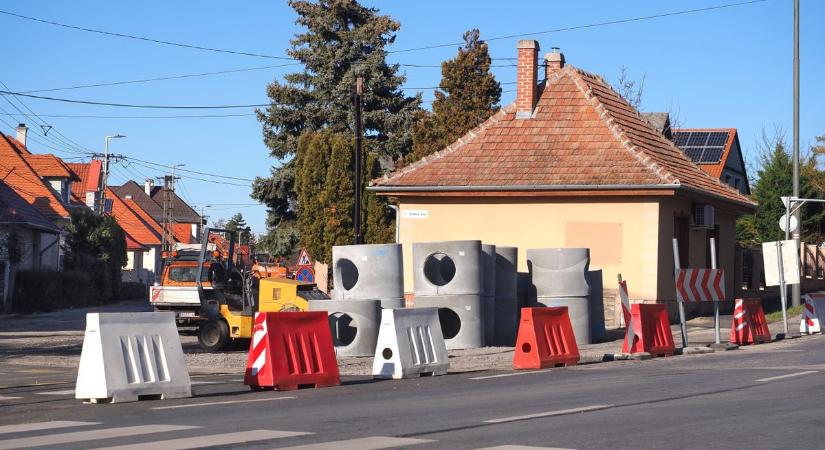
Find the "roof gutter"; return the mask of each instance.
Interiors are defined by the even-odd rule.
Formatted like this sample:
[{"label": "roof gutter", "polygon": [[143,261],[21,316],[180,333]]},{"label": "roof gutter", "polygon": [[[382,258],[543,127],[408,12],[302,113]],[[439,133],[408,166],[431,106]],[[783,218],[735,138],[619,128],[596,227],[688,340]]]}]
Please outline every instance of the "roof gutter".
[{"label": "roof gutter", "polygon": [[647,190],[678,189],[684,186],[677,184],[633,185],[611,184],[613,185],[511,185],[467,186],[370,186],[366,189],[376,192],[447,192],[464,191],[468,192],[475,191],[499,191],[503,192],[512,191],[576,191],[599,190]]},{"label": "roof gutter", "polygon": [[24,226],[28,228],[34,229],[51,234],[59,234],[60,230],[56,228],[51,228],[41,225],[29,222],[13,221],[4,221],[0,223],[0,225],[15,226]]}]

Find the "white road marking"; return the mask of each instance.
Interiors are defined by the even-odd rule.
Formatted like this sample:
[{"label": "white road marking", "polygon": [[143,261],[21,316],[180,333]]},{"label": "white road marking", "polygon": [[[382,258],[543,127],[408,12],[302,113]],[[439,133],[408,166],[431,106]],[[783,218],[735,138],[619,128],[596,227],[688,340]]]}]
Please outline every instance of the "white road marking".
[{"label": "white road marking", "polygon": [[488,423],[492,424],[509,422],[529,419],[556,416],[582,412],[596,411],[613,407],[615,405],[609,404],[607,405],[595,405],[583,407],[564,410],[546,412],[524,415],[486,420],[482,423]]},{"label": "white road marking", "polygon": [[757,379],[756,382],[766,382],[773,381],[781,379],[796,377],[816,373],[819,371],[811,370],[813,371],[806,371],[777,376],[767,378]]},{"label": "white road marking", "polygon": [[222,382],[218,381],[191,381],[191,385],[205,385],[218,384]]},{"label": "white road marking", "polygon": [[281,448],[276,450],[377,450],[395,447],[406,446],[433,442],[435,441],[424,439],[402,438],[375,436],[369,437],[310,444]]},{"label": "white road marking", "polygon": [[154,410],[160,410],[175,409],[195,407],[208,406],[222,405],[242,403],[260,402],[269,401],[274,401],[290,399],[294,399],[296,397],[288,396],[280,397],[259,399],[243,400],[238,400],[215,402],[196,403],[192,404],[177,405],[158,407],[154,407],[150,409]]},{"label": "white road marking", "polygon": [[247,431],[221,434],[207,435],[188,438],[182,438],[159,441],[147,442],[129,445],[107,447],[99,450],[139,450],[147,448],[154,450],[179,450],[229,445],[233,445],[250,442],[299,436],[313,434],[308,432],[296,432],[272,430],[253,430]]},{"label": "white road marking", "polygon": [[100,422],[87,422],[65,421],[51,421],[49,422],[42,422],[0,426],[0,434],[16,433],[20,432],[37,431],[51,429],[83,426],[98,425]]},{"label": "white road marking", "polygon": [[475,450],[574,450],[572,449],[561,448],[555,447],[538,447],[534,446],[512,445],[501,445],[503,446],[489,447]]},{"label": "white road marking", "polygon": [[482,380],[489,379],[506,377],[524,375],[528,374],[548,372],[549,368],[544,370],[538,370],[522,372],[517,372],[485,376],[468,378],[471,380]]},{"label": "white road marking", "polygon": [[136,426],[91,430],[13,439],[0,441],[0,449],[14,449],[43,446],[53,446],[71,443],[83,442],[104,439],[108,439],[165,432],[193,429],[200,427],[188,426],[164,425],[144,425]]},{"label": "white road marking", "polygon": [[22,398],[23,397],[9,396],[0,396],[0,401],[10,400],[14,400]]},{"label": "white road marking", "polygon": [[67,389],[69,390],[50,391],[38,392],[35,394],[40,395],[74,395],[76,390],[72,389]]}]

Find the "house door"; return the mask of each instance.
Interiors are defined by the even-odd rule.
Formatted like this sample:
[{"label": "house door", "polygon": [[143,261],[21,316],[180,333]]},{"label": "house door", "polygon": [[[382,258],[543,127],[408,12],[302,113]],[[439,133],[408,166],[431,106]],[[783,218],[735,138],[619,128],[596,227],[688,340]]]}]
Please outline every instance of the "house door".
[{"label": "house door", "polygon": [[674,217],[674,236],[678,241],[679,256],[680,268],[689,268],[689,252],[690,246],[689,242],[690,234],[690,227],[689,218],[685,217]]}]

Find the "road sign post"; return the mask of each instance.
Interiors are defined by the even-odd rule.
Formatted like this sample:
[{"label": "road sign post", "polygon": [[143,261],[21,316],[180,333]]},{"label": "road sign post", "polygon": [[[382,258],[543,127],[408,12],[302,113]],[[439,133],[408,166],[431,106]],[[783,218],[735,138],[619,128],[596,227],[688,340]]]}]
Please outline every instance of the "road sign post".
[{"label": "road sign post", "polygon": [[[688,345],[687,331],[685,319],[685,314],[683,302],[677,298],[678,308],[680,319],[680,328],[683,347],[687,347]],[[678,244],[678,239],[674,238],[672,241],[674,261],[674,280],[680,268],[680,258]]]},{"label": "road sign post", "polygon": [[763,248],[763,259],[765,275],[765,286],[779,286],[782,311],[783,315],[783,334],[776,338],[783,338],[790,337],[787,319],[787,286],[801,283],[799,271],[799,258],[795,241],[791,240],[767,242],[762,244]]},{"label": "road sign post", "polygon": [[[720,308],[719,303],[717,300],[714,304],[714,313],[715,335],[715,343],[718,347],[721,344],[720,339]],[[715,238],[710,238],[710,242],[711,266],[712,269],[717,269],[717,258],[716,251]]]}]

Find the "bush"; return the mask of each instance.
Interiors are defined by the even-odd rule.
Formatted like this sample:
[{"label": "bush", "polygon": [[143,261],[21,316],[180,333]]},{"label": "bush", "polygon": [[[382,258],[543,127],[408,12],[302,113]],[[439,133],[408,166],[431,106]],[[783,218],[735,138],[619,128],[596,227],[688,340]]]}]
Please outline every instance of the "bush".
[{"label": "bush", "polygon": [[38,311],[49,311],[54,309],[95,305],[103,303],[90,277],[84,273],[73,271],[21,270],[16,273],[12,298],[12,311],[27,313]]},{"label": "bush", "polygon": [[120,300],[143,299],[148,299],[148,286],[142,283],[138,282],[122,282],[120,292]]}]

